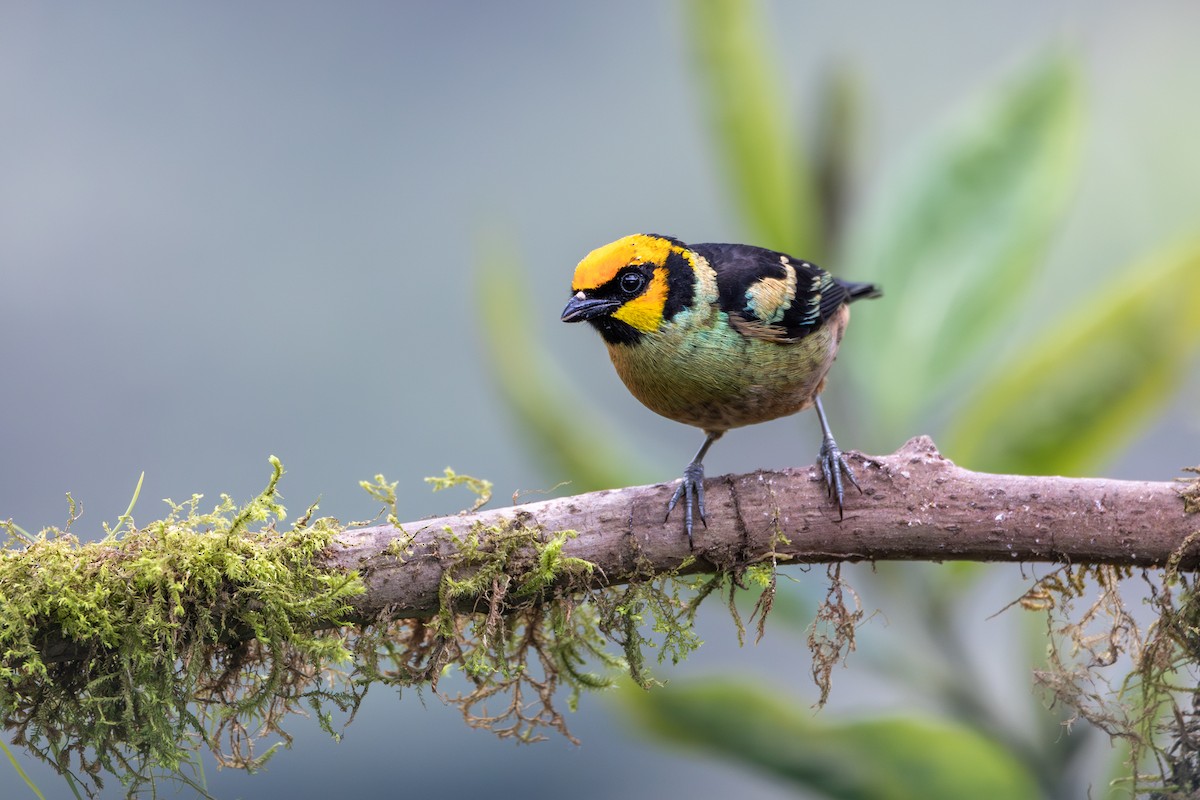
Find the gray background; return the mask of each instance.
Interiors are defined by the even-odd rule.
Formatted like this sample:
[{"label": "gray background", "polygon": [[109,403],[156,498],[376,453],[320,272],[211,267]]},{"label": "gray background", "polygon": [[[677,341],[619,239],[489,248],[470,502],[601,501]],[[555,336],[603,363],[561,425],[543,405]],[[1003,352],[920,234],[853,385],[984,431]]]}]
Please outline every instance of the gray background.
[{"label": "gray background", "polygon": [[[646,443],[659,463],[683,465],[698,435],[645,413],[619,386],[593,334],[557,323],[573,265],[587,250],[626,233],[647,229],[698,241],[742,238],[707,137],[676,3],[374,3],[18,4],[0,6],[0,514],[30,529],[66,520],[66,490],[85,503],[79,533],[90,534],[123,511],[140,471],[147,471],[138,518],[160,514],[157,498],[226,492],[245,500],[264,485],[272,452],[288,467],[283,492],[295,512],[319,496],[323,513],[350,520],[377,511],[355,484],[379,471],[398,481],[405,517],[452,511],[468,502],[461,494],[430,495],[421,478],[448,466],[495,480],[498,498],[558,482],[534,468],[482,367],[471,287],[475,253],[490,232],[502,231],[523,253],[537,325],[578,385]],[[768,4],[771,40],[800,127],[818,74],[838,59],[858,66],[868,96],[864,193],[934,119],[1053,40],[1070,42],[1085,59],[1090,119],[1079,199],[1054,258],[1106,270],[1193,226],[1200,204],[1197,141],[1200,5],[1067,2],[850,4]],[[556,741],[522,749],[468,729],[435,698],[379,692],[339,746],[303,724],[298,744],[255,777],[209,771],[210,788],[221,797],[437,794],[543,797],[785,796],[781,787],[693,754],[664,751],[644,743],[606,697],[588,697],[570,722],[583,747]],[[779,635],[760,647],[736,650],[728,623],[715,614],[703,624],[709,644],[671,676],[753,671],[811,700],[801,640]],[[1169,416],[1146,432],[1109,474],[1163,479],[1196,456],[1200,383],[1193,374]],[[780,436],[805,437],[787,419],[728,437],[708,462],[710,473],[807,462],[810,448],[779,447]],[[849,671],[834,704],[864,708],[874,690]],[[26,796],[14,773],[0,761],[0,796]],[[49,798],[66,792],[43,768],[30,769]]]}]

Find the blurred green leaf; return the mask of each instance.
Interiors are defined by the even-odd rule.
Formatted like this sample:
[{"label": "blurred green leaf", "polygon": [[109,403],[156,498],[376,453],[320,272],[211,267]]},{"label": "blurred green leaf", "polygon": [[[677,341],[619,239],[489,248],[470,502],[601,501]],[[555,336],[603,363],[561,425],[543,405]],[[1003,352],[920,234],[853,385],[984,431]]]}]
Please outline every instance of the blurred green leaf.
[{"label": "blurred green leaf", "polygon": [[848,273],[883,285],[886,299],[857,314],[847,344],[857,352],[846,361],[882,388],[874,415],[885,431],[911,431],[918,410],[927,406],[931,395],[978,363],[980,352],[996,342],[995,335],[1026,298],[1026,288],[1035,266],[1043,259],[1051,232],[1059,222],[1075,182],[1081,103],[1079,83],[1072,61],[1060,55],[1045,58],[1017,78],[984,93],[914,157],[877,195],[850,247]]},{"label": "blurred green leaf", "polygon": [[850,204],[850,194],[858,155],[860,123],[861,90],[858,72],[844,62],[827,71],[818,88],[819,93],[815,116],[818,123],[813,146],[813,170],[822,226],[821,239],[830,250],[841,242]]},{"label": "blurred green leaf", "polygon": [[[541,460],[549,474],[571,480],[572,493],[655,481],[654,475],[625,436],[604,422],[604,415],[570,387],[542,345],[531,321],[543,312],[528,308],[528,294],[521,289],[530,284],[516,257],[510,255],[515,248],[490,240],[487,247],[481,247],[476,278],[476,307],[486,334],[481,339],[486,350],[486,359],[505,407],[515,416],[524,437],[525,450]],[[604,356],[597,354],[598,365]]]},{"label": "blurred green leaf", "polygon": [[1135,784],[1132,778],[1132,771],[1130,765],[1132,757],[1132,749],[1127,739],[1114,737],[1111,744],[1115,754],[1109,759],[1107,780],[1102,784],[1103,790],[1091,796],[1097,800],[1135,800],[1139,795],[1135,794]]},{"label": "blurred green leaf", "polygon": [[1200,343],[1200,240],[1193,240],[1155,254],[1129,268],[1074,310],[1011,354],[975,390],[973,399],[959,414],[944,441],[946,454],[970,468],[1025,474],[1077,474],[1088,471],[1127,440],[1167,400],[1178,385]]},{"label": "blurred green leaf", "polygon": [[942,721],[879,717],[853,722],[823,722],[776,695],[738,682],[715,680],[663,687],[647,692],[628,690],[629,706],[650,733],[679,745],[698,746],[837,800],[959,800],[983,796],[992,800],[1032,800],[1041,796],[1032,777],[1012,755],[971,729]]},{"label": "blurred green leaf", "polygon": [[776,80],[779,70],[768,61],[759,4],[751,0],[697,0],[682,5],[701,86],[730,186],[736,195],[736,209],[742,210],[753,242],[817,261],[821,258],[820,215],[812,169],[803,157],[799,138],[785,120],[783,93]]},{"label": "blurred green leaf", "polygon": [[20,762],[10,749],[4,742],[0,741],[0,745],[11,764],[14,770],[34,795],[41,800],[45,800],[45,796],[24,770],[23,770]]}]

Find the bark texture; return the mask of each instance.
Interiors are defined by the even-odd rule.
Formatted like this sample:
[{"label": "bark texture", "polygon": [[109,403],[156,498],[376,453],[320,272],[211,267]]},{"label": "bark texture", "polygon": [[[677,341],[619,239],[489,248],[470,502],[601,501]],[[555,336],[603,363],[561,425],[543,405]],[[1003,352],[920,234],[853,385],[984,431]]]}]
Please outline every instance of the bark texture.
[{"label": "bark texture", "polygon": [[[548,533],[571,529],[579,532],[563,552],[594,563],[596,584],[612,584],[678,568],[691,554],[697,558],[685,571],[704,572],[777,558],[784,563],[878,560],[1107,563],[1140,566],[1164,565],[1183,546],[1180,568],[1200,567],[1200,545],[1188,538],[1200,529],[1200,515],[1186,513],[1181,483],[986,474],[962,469],[940,455],[931,439],[917,436],[892,455],[877,457],[849,454],[863,492],[848,491],[843,519],[829,500],[815,467],[714,477],[706,480],[707,526],[696,525],[694,552],[689,550],[679,507],[667,522],[663,516],[675,483],[609,490],[498,509],[406,523],[401,531],[389,525],[347,530],[327,553],[330,565],[362,571],[368,588],[357,604],[363,619],[425,617],[436,612],[444,559],[454,548],[452,536],[464,537],[474,526],[534,526]],[[402,559],[388,553],[389,546],[411,541],[411,551]]]}]

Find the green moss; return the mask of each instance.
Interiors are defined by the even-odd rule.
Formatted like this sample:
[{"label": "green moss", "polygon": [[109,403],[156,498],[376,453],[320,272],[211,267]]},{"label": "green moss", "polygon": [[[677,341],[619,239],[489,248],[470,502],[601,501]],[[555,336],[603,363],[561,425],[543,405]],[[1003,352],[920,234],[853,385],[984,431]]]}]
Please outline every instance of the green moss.
[{"label": "green moss", "polygon": [[[102,541],[83,543],[66,529],[48,528],[31,537],[9,524],[10,540],[0,552],[0,712],[16,743],[43,757],[88,791],[101,788],[103,774],[117,775],[132,792],[161,773],[170,773],[186,781],[185,768],[194,764],[196,740],[216,749],[249,731],[270,730],[304,698],[308,688],[295,680],[294,669],[345,662],[351,654],[338,627],[349,610],[348,601],[363,590],[359,577],[318,567],[316,557],[340,530],[333,520],[302,521],[280,529],[285,512],[274,492],[283,467],[273,458],[274,471],[266,491],[241,508],[225,495],[212,511],[200,511],[200,496],[171,507],[167,518],[138,529],[128,511]],[[242,749],[226,754],[226,762],[251,769],[266,759]]]},{"label": "green moss", "polygon": [[[575,708],[582,691],[609,688],[620,669],[643,686],[652,686],[646,653],[675,663],[700,644],[693,623],[700,601],[721,588],[741,585],[739,574],[773,587],[773,576],[740,567],[701,579],[646,575],[624,586],[596,589],[593,565],[563,552],[575,531],[546,532],[525,519],[442,538],[440,610],[432,619],[380,620],[368,625],[347,625],[353,598],[365,590],[359,575],[326,567],[320,556],[344,528],[331,518],[314,518],[315,504],[288,526],[276,491],[283,467],[272,457],[273,472],[264,492],[242,507],[224,495],[212,510],[201,510],[201,496],[170,506],[166,518],[137,527],[130,508],[99,542],[81,542],[70,530],[79,509],[72,500],[69,524],[30,535],[9,521],[9,541],[0,551],[0,715],[15,744],[51,763],[77,789],[93,794],[114,776],[133,794],[167,776],[204,795],[199,753],[208,748],[221,765],[253,770],[291,740],[284,726],[291,712],[310,711],[324,730],[337,738],[372,686],[425,687],[460,707],[467,724],[522,741],[535,741],[551,730],[571,739],[562,710]],[[461,485],[477,494],[476,509],[491,496],[491,483],[448,471],[432,481],[436,490]],[[395,485],[380,475],[362,486],[382,503],[389,522],[398,525]],[[386,552],[397,559],[408,558],[411,541],[399,537]]]},{"label": "green moss", "polygon": [[[657,662],[677,663],[702,644],[694,628],[695,616],[701,601],[724,584],[726,577],[723,573],[702,578],[682,579],[673,574],[653,576],[647,564],[642,579],[636,579],[623,586],[610,588],[593,596],[592,600],[598,619],[598,626],[608,639],[620,647],[628,675],[639,686],[648,689],[656,684],[646,662],[646,651],[657,651]],[[693,560],[689,557],[680,565],[679,570],[686,570]]]},{"label": "green moss", "polygon": [[398,503],[395,490],[398,483],[397,481],[388,482],[382,474],[376,474],[373,481],[360,481],[359,486],[383,505],[386,516],[386,521],[393,526],[400,527],[400,521],[398,517]]},{"label": "green moss", "polygon": [[493,484],[489,481],[455,473],[451,468],[445,467],[443,477],[428,477],[424,480],[433,486],[435,492],[458,486],[464,486],[477,495],[475,503],[468,511],[472,512],[479,509],[491,499]]},{"label": "green moss", "polygon": [[[1181,489],[1180,494],[1184,501],[1186,513],[1200,514],[1200,477],[1199,477],[1188,480],[1184,479],[1178,479],[1185,482],[1185,487]],[[1193,472],[1200,476],[1200,470],[1200,466],[1186,467],[1185,471]]]}]

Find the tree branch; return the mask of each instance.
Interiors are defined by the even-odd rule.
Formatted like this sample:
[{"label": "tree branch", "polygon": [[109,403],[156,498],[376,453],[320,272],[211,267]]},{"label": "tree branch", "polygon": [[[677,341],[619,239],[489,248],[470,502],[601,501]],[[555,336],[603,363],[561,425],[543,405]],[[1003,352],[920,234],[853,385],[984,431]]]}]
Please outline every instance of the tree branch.
[{"label": "tree branch", "polygon": [[[706,481],[707,525],[697,528],[695,551],[690,553],[678,508],[670,521],[663,518],[673,484],[624,488],[412,523],[346,530],[325,555],[330,566],[360,570],[368,587],[355,606],[363,619],[425,617],[436,614],[444,557],[454,550],[453,537],[463,538],[476,526],[536,527],[547,532],[574,530],[579,534],[565,545],[562,555],[584,559],[597,566],[592,579],[597,585],[615,584],[680,569],[690,555],[696,557],[681,572],[707,572],[774,559],[791,563],[880,560],[1102,563],[1136,566],[1165,565],[1174,555],[1181,569],[1200,568],[1200,548],[1189,538],[1200,529],[1200,519],[1186,512],[1180,483],[985,474],[962,469],[940,455],[930,438],[917,436],[893,454],[879,458],[850,453],[863,493],[850,492],[842,521],[828,499],[815,467],[715,477]],[[402,559],[394,556],[396,542],[411,545]]]}]

